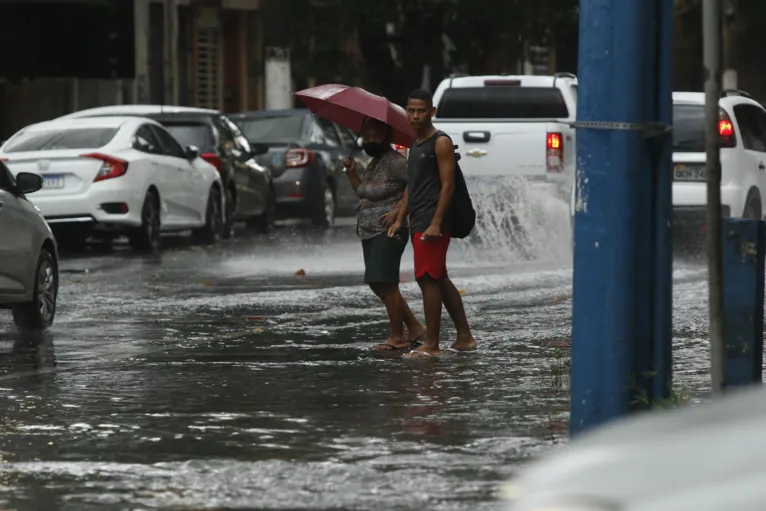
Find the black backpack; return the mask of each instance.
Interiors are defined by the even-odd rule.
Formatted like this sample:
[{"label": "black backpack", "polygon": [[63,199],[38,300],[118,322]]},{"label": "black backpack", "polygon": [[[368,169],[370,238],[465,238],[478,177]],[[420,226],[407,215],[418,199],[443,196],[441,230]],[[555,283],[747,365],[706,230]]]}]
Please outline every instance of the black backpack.
[{"label": "black backpack", "polygon": [[[454,144],[455,154],[455,188],[450,209],[450,213],[452,221],[452,228],[449,234],[452,238],[462,239],[468,237],[475,227],[476,219],[476,213],[461,169],[458,162],[462,156],[457,151],[458,146]],[[451,139],[448,135],[443,133],[438,136],[446,136]]]}]

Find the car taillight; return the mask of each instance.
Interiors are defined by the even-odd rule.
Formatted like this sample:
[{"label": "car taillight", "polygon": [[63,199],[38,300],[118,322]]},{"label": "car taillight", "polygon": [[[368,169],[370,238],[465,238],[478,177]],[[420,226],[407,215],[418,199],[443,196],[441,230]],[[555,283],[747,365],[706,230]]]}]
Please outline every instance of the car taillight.
[{"label": "car taillight", "polygon": [[407,149],[405,146],[398,144],[392,144],[395,150],[399,152],[401,154],[406,156]]},{"label": "car taillight", "polygon": [[306,149],[291,149],[287,151],[285,158],[285,166],[288,168],[298,168],[307,166],[314,160],[314,152]]},{"label": "car taillight", "polygon": [[547,132],[546,143],[547,147],[546,154],[546,162],[547,172],[559,173],[563,171],[563,138],[561,133],[555,132]]},{"label": "car taillight", "polygon": [[125,174],[128,168],[128,162],[123,160],[99,153],[90,153],[81,155],[82,158],[90,158],[100,160],[104,163],[98,171],[94,180],[96,182],[119,177]]},{"label": "car taillight", "polygon": [[733,124],[729,118],[724,114],[719,122],[719,131],[721,143],[721,147],[728,147],[728,148],[736,146],[736,138],[734,129]]},{"label": "car taillight", "polygon": [[223,163],[221,158],[217,154],[213,153],[204,153],[200,155],[201,158],[212,165],[217,169],[220,174],[223,168]]}]

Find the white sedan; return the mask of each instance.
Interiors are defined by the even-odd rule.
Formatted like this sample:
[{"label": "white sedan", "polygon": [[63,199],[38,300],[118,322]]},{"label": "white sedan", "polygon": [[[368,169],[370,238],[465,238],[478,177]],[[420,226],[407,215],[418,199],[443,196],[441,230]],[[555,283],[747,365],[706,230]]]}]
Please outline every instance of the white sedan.
[{"label": "white sedan", "polygon": [[90,235],[108,239],[125,234],[135,249],[155,250],[159,247],[160,233],[176,231],[192,230],[201,243],[214,243],[220,239],[223,228],[223,199],[220,175],[214,167],[199,157],[197,148],[191,146],[184,149],[159,123],[149,119],[131,116],[55,120],[32,125],[20,130],[0,147],[0,158],[15,176],[22,172],[40,174],[44,180],[43,189],[35,194],[34,201],[62,244],[83,244]]}]

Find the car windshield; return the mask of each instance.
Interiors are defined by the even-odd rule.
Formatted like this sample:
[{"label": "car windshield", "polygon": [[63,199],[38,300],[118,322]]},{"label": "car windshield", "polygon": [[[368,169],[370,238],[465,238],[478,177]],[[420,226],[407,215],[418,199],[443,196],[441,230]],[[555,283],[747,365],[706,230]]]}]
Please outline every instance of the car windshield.
[{"label": "car windshield", "polygon": [[673,152],[705,152],[705,113],[703,105],[691,105],[675,104],[673,107]]},{"label": "car windshield", "polygon": [[297,140],[301,138],[305,116],[301,113],[296,115],[233,119],[235,123],[239,126],[246,138],[251,142],[289,142]]},{"label": "car windshield", "polygon": [[3,152],[7,153],[37,151],[47,151],[73,149],[95,149],[100,148],[109,143],[120,129],[114,127],[100,128],[58,128],[29,130],[21,132],[6,143],[3,147]]},{"label": "car windshield", "polygon": [[568,108],[560,90],[552,87],[487,86],[481,87],[452,88],[445,91],[438,105],[436,116],[440,119],[558,119],[569,117]]},{"label": "car windshield", "polygon": [[199,149],[204,150],[211,148],[215,145],[212,132],[209,125],[200,123],[185,123],[160,121],[163,125],[183,147],[195,146]]}]

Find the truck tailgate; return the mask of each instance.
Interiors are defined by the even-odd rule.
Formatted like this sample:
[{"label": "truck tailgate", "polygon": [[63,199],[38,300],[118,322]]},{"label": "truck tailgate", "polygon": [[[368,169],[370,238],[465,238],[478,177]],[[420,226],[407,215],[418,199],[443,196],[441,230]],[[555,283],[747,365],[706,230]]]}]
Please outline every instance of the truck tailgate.
[{"label": "truck tailgate", "polygon": [[556,123],[542,122],[446,122],[434,121],[435,126],[449,135],[457,146],[461,156],[460,165],[465,175],[474,176],[523,176],[540,179],[546,177],[546,137],[549,129],[560,132],[566,133],[562,125]]}]

